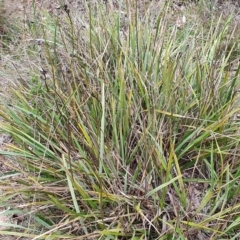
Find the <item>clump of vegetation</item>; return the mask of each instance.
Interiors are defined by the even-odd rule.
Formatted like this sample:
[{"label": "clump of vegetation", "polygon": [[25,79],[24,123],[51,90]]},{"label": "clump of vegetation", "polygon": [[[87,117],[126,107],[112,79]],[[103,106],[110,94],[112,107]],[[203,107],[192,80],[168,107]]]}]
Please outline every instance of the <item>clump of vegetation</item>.
[{"label": "clump of vegetation", "polygon": [[[0,231],[4,235],[24,236],[32,239],[237,239],[239,235],[239,163],[239,131],[240,123],[236,119],[239,109],[237,92],[239,77],[237,46],[238,33],[231,27],[233,16],[212,17],[206,27],[200,20],[196,23],[179,14],[180,20],[169,17],[172,10],[171,4],[152,3],[146,4],[130,1],[123,2],[117,6],[106,3],[93,3],[84,5],[82,14],[65,5],[58,8],[56,13],[34,12],[35,21],[29,23],[26,30],[32,39],[24,48],[29,67],[21,69],[21,63],[16,70],[18,79],[9,88],[9,93],[2,95],[0,114],[3,120],[0,124],[1,132],[12,136],[13,140],[0,153],[11,158],[9,164],[13,170],[0,178],[1,184],[5,186],[1,197],[1,205],[11,207],[4,214],[12,214],[23,220],[21,224],[5,224],[7,228]],[[20,62],[21,58],[15,57],[14,61]]]},{"label": "clump of vegetation", "polygon": [[0,2],[0,28],[1,36],[4,31],[4,10],[3,3]]}]

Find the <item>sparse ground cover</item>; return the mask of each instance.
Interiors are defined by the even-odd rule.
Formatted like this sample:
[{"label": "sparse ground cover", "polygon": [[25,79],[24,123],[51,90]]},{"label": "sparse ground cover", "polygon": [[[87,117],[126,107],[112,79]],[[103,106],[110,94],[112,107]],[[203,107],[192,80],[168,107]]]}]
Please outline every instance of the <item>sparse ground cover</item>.
[{"label": "sparse ground cover", "polygon": [[23,1],[18,10],[22,12],[4,19],[1,37],[1,62],[0,73],[1,83],[0,122],[1,144],[0,205],[1,239],[88,239],[240,239],[240,219],[239,120],[239,55],[240,47],[239,8],[229,1],[221,4],[216,1],[201,1],[197,3],[179,4],[168,1]]}]

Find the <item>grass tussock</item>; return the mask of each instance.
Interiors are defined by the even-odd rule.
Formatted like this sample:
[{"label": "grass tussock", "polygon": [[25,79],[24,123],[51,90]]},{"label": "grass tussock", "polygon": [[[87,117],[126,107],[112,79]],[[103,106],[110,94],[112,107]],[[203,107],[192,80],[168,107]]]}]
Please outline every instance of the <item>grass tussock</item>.
[{"label": "grass tussock", "polygon": [[[133,1],[121,1],[118,5],[111,3],[84,3],[81,13],[72,6],[64,5],[51,12],[39,11],[33,3],[33,20],[22,29],[27,35],[25,45],[20,40],[16,55],[12,57],[12,83],[7,93],[2,94],[0,114],[3,119],[0,123],[1,132],[12,136],[13,140],[0,152],[9,158],[8,165],[11,169],[0,177],[2,191],[1,207],[10,207],[1,214],[14,215],[18,223],[5,223],[6,228],[0,231],[2,235],[24,236],[30,239],[237,239],[239,234],[239,180],[240,176],[239,165],[239,122],[236,117],[240,109],[238,103],[239,67],[238,40],[239,34],[233,23],[234,15],[212,15],[206,24],[198,15],[208,3],[193,4],[194,17],[186,7],[184,14],[170,4]],[[175,18],[170,14],[175,10],[179,18]]]}]

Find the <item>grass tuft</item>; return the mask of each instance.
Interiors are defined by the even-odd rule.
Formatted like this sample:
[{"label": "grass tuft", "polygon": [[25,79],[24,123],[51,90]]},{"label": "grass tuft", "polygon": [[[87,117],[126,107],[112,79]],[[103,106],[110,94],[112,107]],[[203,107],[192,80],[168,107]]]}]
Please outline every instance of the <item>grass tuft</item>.
[{"label": "grass tuft", "polygon": [[[238,44],[235,40],[239,37],[237,29],[232,27],[234,15],[212,16],[207,24],[199,18],[199,22],[189,21],[191,14],[188,6],[179,12],[174,4],[136,1],[125,1],[104,3],[84,2],[82,14],[72,6],[65,5],[50,13],[39,9],[33,0],[34,21],[21,30],[30,35],[32,39],[22,47],[12,60],[13,72],[18,80],[9,86],[9,92],[1,94],[0,131],[12,137],[12,142],[6,144],[0,153],[9,158],[7,164],[11,171],[7,171],[0,178],[2,192],[1,207],[9,207],[18,220],[15,224],[6,223],[6,228],[0,231],[2,235],[24,236],[31,239],[218,239],[235,239],[239,230],[239,153],[239,122],[237,118],[239,107],[238,87],[239,83]],[[206,4],[200,3],[192,5],[197,15]],[[182,20],[181,24],[171,16],[174,11]]]}]

